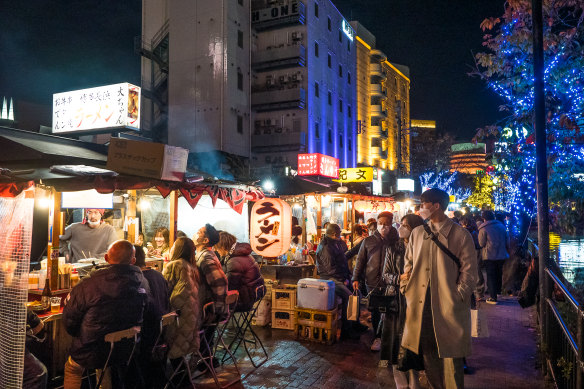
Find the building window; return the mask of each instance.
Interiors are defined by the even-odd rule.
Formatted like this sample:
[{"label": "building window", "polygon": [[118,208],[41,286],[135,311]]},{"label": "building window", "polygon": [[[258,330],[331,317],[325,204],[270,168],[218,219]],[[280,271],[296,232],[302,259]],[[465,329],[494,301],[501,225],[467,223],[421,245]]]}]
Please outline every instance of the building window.
[{"label": "building window", "polygon": [[243,6],[243,0],[238,0],[238,4],[242,6]]},{"label": "building window", "polygon": [[351,84],[351,74],[349,71],[347,74],[347,78],[348,84]]},{"label": "building window", "polygon": [[330,90],[328,93],[328,105],[332,105],[332,94]]},{"label": "building window", "polygon": [[238,69],[237,78],[237,86],[239,90],[243,91],[243,74]]},{"label": "building window", "polygon": [[352,151],[352,139],[348,139],[348,151]]},{"label": "building window", "polygon": [[342,114],[343,110],[343,101],[341,100],[339,100],[339,112],[341,112]]},{"label": "building window", "polygon": [[314,53],[315,57],[319,57],[319,46],[317,42],[315,42],[314,47]]},{"label": "building window", "polygon": [[339,77],[343,78],[341,77],[343,77],[342,65],[339,65]]},{"label": "building window", "polygon": [[315,82],[314,87],[314,93],[315,97],[319,97],[319,86],[318,82]]},{"label": "building window", "polygon": [[349,40],[347,40],[347,50],[348,52],[352,51],[350,49],[351,45],[351,41]]},{"label": "building window", "polygon": [[331,31],[332,29],[332,22],[330,17],[329,16],[327,20],[328,30]]},{"label": "building window", "polygon": [[238,47],[243,48],[243,31],[239,30],[238,31],[238,38],[237,43],[238,41]]},{"label": "building window", "polygon": [[331,54],[328,54],[328,67],[331,68],[332,68],[332,58]]},{"label": "building window", "polygon": [[332,144],[332,130],[330,129],[328,129],[328,143]]},{"label": "building window", "polygon": [[315,2],[314,5],[314,13],[315,17],[319,18],[319,7],[318,3]]},{"label": "building window", "polygon": [[340,29],[338,32],[339,43],[340,42],[342,42],[342,33]]},{"label": "building window", "polygon": [[317,122],[315,122],[315,138],[320,139],[319,123]]},{"label": "building window", "polygon": [[344,148],[343,137],[341,134],[339,137],[339,144],[340,148]]},{"label": "building window", "polygon": [[351,118],[352,116],[352,110],[350,104],[347,108],[348,117]]},{"label": "building window", "polygon": [[237,132],[241,134],[243,133],[243,116],[239,115],[237,117]]}]

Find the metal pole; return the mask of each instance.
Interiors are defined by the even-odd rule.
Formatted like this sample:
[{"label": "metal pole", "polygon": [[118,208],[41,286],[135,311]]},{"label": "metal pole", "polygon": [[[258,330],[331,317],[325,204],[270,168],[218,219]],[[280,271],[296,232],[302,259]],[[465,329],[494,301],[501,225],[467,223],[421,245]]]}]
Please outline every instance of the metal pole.
[{"label": "metal pole", "polygon": [[544,69],[543,40],[542,0],[532,0],[533,47],[534,57],[534,90],[535,94],[534,113],[534,123],[536,142],[537,207],[539,259],[540,315],[540,329],[542,342],[545,338],[544,334],[547,329],[545,324],[546,300],[549,296],[549,283],[545,271],[548,266],[549,250],[549,217],[548,194],[546,143],[545,108]]}]

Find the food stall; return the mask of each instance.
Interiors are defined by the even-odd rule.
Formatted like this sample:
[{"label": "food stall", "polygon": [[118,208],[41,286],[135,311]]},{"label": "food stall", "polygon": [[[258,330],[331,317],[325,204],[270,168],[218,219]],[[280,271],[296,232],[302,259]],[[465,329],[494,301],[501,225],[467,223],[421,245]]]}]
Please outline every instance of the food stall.
[{"label": "food stall", "polygon": [[[0,158],[0,218],[14,215],[14,203],[19,201],[30,208],[24,216],[10,219],[15,231],[25,230],[28,234],[18,233],[19,241],[9,241],[11,247],[3,248],[7,255],[0,257],[0,294],[12,301],[19,319],[12,323],[0,322],[1,330],[17,333],[17,328],[24,328],[22,320],[26,302],[44,320],[48,338],[32,351],[47,366],[50,380],[60,375],[67,357],[71,339],[64,329],[61,319],[62,308],[58,306],[51,308],[36,301],[42,301],[42,292],[47,278],[53,297],[61,297],[60,306],[72,288],[70,272],[81,275],[104,262],[92,253],[87,253],[87,259],[68,265],[59,253],[59,237],[70,222],[82,221],[79,209],[64,200],[63,194],[82,194],[76,199],[86,202],[78,205],[82,208],[107,208],[106,222],[114,226],[119,239],[123,238],[135,242],[140,232],[145,230],[144,218],[153,223],[152,202],[164,204],[163,209],[158,208],[160,218],[169,231],[171,245],[179,228],[192,237],[196,223],[216,223],[219,218],[213,218],[214,209],[225,220],[234,222],[237,230],[244,224],[246,232],[248,219],[247,202],[262,199],[264,194],[255,187],[231,182],[220,181],[195,173],[186,173],[178,180],[170,180],[117,173],[105,168],[107,148],[98,152],[84,149],[95,145],[38,134],[26,134],[12,129],[9,133],[11,143],[15,139],[25,148],[30,148],[31,142],[27,142],[32,137],[37,143],[46,142],[38,149],[53,151],[64,145],[69,158],[64,153],[54,159],[40,155],[38,161],[23,162]],[[1,355],[18,354],[24,352],[24,336],[8,348],[4,343],[0,348]],[[110,206],[92,203],[91,197],[108,194]],[[39,250],[31,258],[31,249],[34,241],[41,241],[45,247]],[[34,220],[42,225],[35,235],[33,225],[33,213],[44,216]],[[158,269],[162,271],[162,258],[149,258]],[[17,380],[17,373],[8,378],[0,378],[1,383]],[[31,259],[38,271],[29,272]],[[13,284],[18,293],[6,288]],[[0,146],[4,139],[0,130]],[[218,227],[228,230],[228,225]]]}]

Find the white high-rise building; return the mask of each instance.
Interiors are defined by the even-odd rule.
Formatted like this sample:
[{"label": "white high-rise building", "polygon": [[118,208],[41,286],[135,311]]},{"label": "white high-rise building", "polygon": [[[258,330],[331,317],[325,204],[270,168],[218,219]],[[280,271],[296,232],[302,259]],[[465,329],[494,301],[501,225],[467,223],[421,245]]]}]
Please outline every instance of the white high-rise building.
[{"label": "white high-rise building", "polygon": [[250,157],[250,5],[248,0],[143,0],[142,37],[137,47],[142,55],[142,76],[143,106],[142,125],[146,134],[156,140],[187,148],[193,153],[217,150],[244,157]]}]

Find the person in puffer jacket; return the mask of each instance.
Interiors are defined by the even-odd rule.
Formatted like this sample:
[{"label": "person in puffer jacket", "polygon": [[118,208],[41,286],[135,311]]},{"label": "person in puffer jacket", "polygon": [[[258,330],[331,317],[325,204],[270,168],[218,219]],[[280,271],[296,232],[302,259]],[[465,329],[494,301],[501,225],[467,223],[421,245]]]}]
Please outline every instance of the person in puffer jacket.
[{"label": "person in puffer jacket", "polygon": [[214,247],[221,257],[220,261],[228,280],[228,290],[236,290],[240,293],[236,311],[241,312],[249,311],[255,302],[264,296],[265,290],[261,291],[256,297],[256,289],[264,284],[264,280],[261,275],[259,267],[251,255],[252,249],[248,243],[236,243],[236,237],[224,231],[219,231],[219,241]]},{"label": "person in puffer jacket", "polygon": [[[140,269],[135,265],[135,248],[128,240],[118,240],[109,247],[104,259],[111,265],[92,272],[90,277],[83,279],[71,292],[67,298],[63,313],[63,320],[66,330],[73,338],[69,357],[65,365],[64,389],[80,388],[84,369],[103,368],[111,346],[104,341],[105,334],[128,329],[134,326],[142,326],[143,314],[147,301],[147,284]],[[132,345],[121,343],[115,350],[111,361],[114,365],[128,358]]]}]

